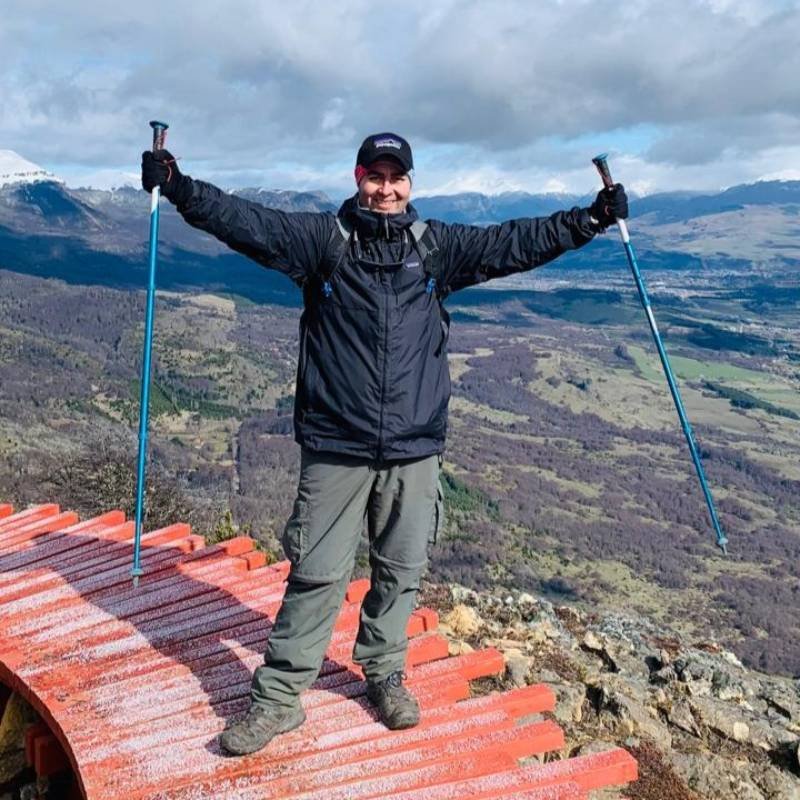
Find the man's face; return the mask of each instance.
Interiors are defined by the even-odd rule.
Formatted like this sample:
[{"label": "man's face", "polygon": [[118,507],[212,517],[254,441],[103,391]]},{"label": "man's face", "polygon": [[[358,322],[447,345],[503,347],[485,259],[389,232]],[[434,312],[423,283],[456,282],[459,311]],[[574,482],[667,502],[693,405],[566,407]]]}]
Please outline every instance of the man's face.
[{"label": "man's face", "polygon": [[387,214],[394,214],[404,212],[408,204],[411,192],[411,182],[409,176],[398,163],[388,160],[375,162],[368,167],[366,176],[361,180],[359,187],[359,204],[363,207],[376,212]]}]

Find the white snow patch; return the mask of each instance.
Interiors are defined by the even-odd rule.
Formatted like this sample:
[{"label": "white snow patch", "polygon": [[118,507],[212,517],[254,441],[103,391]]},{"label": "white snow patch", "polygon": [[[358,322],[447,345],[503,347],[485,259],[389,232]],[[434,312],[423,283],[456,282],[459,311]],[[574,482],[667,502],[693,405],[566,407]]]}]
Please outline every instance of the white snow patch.
[{"label": "white snow patch", "polygon": [[72,188],[85,188],[97,190],[111,191],[122,188],[128,188],[141,189],[141,177],[139,173],[125,171],[114,169],[102,169],[89,173],[69,178],[68,185]]},{"label": "white snow patch", "polygon": [[27,160],[12,150],[0,150],[0,187],[7,185],[42,182],[49,181],[63,183],[63,181],[36,164]]}]

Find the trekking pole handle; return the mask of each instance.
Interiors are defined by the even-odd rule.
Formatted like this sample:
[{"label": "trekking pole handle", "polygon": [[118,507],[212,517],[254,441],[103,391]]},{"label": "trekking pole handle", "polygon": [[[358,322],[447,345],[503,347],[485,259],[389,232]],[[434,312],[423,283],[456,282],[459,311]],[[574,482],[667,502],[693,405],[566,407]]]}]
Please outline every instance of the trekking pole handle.
[{"label": "trekking pole handle", "polygon": [[613,188],[615,184],[611,176],[607,160],[608,156],[605,152],[594,157],[592,160],[598,171],[605,187],[609,189]]},{"label": "trekking pole handle", "polygon": [[164,149],[166,137],[166,132],[169,127],[167,123],[154,120],[149,123],[153,130],[153,137],[152,148],[153,152]]},{"label": "trekking pole handle", "polygon": [[[592,161],[599,173],[606,189],[614,189],[615,184],[611,175],[608,163],[608,153],[603,153],[594,157]],[[624,219],[618,218],[616,221],[623,243],[627,244],[630,240],[627,225]]]}]

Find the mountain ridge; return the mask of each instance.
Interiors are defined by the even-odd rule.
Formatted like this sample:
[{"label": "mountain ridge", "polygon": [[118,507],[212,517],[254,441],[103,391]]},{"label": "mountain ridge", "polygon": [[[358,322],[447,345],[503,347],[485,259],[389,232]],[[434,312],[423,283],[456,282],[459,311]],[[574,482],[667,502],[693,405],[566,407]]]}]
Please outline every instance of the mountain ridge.
[{"label": "mountain ridge", "polygon": [[[86,283],[113,286],[130,286],[132,276],[141,276],[146,259],[149,197],[140,190],[125,186],[114,189],[71,189],[54,176],[44,177],[32,163],[33,178],[0,185],[0,266],[20,272]],[[669,192],[631,199],[630,227],[643,265],[651,269],[683,270],[692,274],[714,268],[741,273],[755,267],[784,274],[797,263],[796,237],[800,230],[800,181],[766,181],[732,187],[720,193]],[[232,256],[222,244],[186,225],[169,203],[162,204],[159,263],[164,265],[160,278],[165,289],[180,289],[213,283],[219,290],[234,292],[262,301],[284,302],[280,297],[289,287],[277,289],[279,297],[264,297],[264,277],[249,268],[229,269],[229,258],[244,262],[241,256]],[[450,223],[486,225],[514,219],[548,215],[564,207],[589,205],[591,196],[505,192],[494,196],[471,192],[452,195],[418,196],[413,204],[423,219],[435,218]],[[252,187],[233,191],[235,195],[288,212],[336,212],[337,206],[325,192],[280,190]],[[565,254],[548,271],[619,269],[619,246],[612,235],[599,238],[591,247]]]}]

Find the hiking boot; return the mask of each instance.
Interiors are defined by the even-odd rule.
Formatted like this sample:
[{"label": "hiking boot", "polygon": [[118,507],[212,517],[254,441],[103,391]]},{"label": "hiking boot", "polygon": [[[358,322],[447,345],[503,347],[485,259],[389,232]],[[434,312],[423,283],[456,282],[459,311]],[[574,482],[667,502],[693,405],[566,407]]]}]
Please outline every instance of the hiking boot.
[{"label": "hiking boot", "polygon": [[403,675],[401,671],[395,671],[382,680],[367,680],[367,697],[377,708],[381,722],[388,728],[394,730],[415,727],[419,722],[419,705],[414,696],[402,685]]},{"label": "hiking boot", "polygon": [[266,746],[276,735],[287,732],[301,725],[307,717],[299,701],[296,706],[291,707],[276,705],[252,705],[243,719],[227,727],[221,735],[219,741],[223,750],[232,755],[243,755],[255,752]]}]

